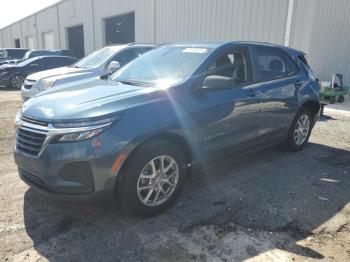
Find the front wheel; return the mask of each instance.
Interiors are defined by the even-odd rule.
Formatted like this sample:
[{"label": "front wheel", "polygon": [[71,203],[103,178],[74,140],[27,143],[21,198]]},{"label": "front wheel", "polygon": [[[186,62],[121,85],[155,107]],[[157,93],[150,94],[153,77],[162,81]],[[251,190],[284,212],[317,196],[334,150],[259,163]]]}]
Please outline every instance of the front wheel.
[{"label": "front wheel", "polygon": [[23,84],[25,80],[25,76],[19,74],[14,76],[13,76],[10,81],[11,88],[17,89],[21,89],[22,85]]},{"label": "front wheel", "polygon": [[293,151],[299,151],[303,149],[306,145],[308,142],[309,138],[311,134],[313,119],[313,117],[311,113],[307,108],[304,108],[299,111],[294,119],[290,128],[289,133],[287,140],[287,148]]},{"label": "front wheel", "polygon": [[156,141],[144,146],[143,146],[129,159],[123,172],[123,177],[120,190],[121,194],[121,200],[124,208],[133,213],[139,216],[151,216],[159,213],[171,205],[175,200],[179,193],[182,186],[185,174],[185,168],[184,170],[185,160],[182,152],[177,146],[165,141]]}]

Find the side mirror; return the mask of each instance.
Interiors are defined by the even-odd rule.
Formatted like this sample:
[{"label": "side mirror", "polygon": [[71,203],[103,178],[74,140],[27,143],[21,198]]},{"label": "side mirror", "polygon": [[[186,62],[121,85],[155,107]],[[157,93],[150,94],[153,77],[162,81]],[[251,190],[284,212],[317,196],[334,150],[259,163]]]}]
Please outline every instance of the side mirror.
[{"label": "side mirror", "polygon": [[218,75],[209,75],[211,76],[207,76],[204,81],[202,87],[202,89],[207,90],[214,90],[227,89],[231,88],[231,87],[233,83],[232,78]]},{"label": "side mirror", "polygon": [[117,71],[121,67],[119,62],[115,61],[111,61],[108,66],[107,73],[108,74],[112,74]]}]

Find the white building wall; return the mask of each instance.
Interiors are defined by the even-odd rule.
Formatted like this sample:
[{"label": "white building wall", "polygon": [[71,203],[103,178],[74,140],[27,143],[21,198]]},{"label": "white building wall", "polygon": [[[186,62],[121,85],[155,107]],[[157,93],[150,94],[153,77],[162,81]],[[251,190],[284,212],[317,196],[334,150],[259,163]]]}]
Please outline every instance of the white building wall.
[{"label": "white building wall", "polygon": [[22,31],[22,37],[24,42],[23,43],[23,47],[28,48],[27,38],[29,37],[33,37],[35,47],[38,47],[38,40],[36,32],[36,25],[35,16],[31,16],[26,18],[21,21]]},{"label": "white building wall", "polygon": [[3,40],[5,48],[6,47],[13,47],[14,45],[14,44],[11,39],[12,39],[11,31],[11,27],[9,26],[7,27],[2,30],[3,34],[4,40]]},{"label": "white building wall", "polygon": [[165,42],[195,40],[239,40],[266,41],[281,44],[283,44],[288,4],[288,0],[222,0],[218,1],[206,0],[179,0],[175,1],[171,0],[156,0],[156,42]]},{"label": "white building wall", "polygon": [[318,0],[315,9],[315,15],[313,23],[313,28],[311,34],[308,52],[311,65],[319,78],[330,80],[332,73],[340,73],[344,74],[345,84],[350,85],[350,15],[350,0],[335,0],[331,1],[325,0]]},{"label": "white building wall", "polygon": [[11,41],[13,46],[15,46],[15,39],[20,39],[20,43],[21,47],[23,47],[23,43],[21,31],[21,27],[20,22],[16,22],[18,23],[13,24],[9,27],[11,27],[11,34],[12,38]]},{"label": "white building wall", "polygon": [[[0,30],[0,46],[7,47],[14,47],[14,39],[21,38],[21,47],[27,47],[26,37],[33,36],[35,48],[43,48],[42,33],[53,31],[54,37],[54,48],[68,48],[67,27],[83,24],[84,28],[84,45],[86,54],[105,45],[104,26],[104,19],[110,17],[135,11],[135,41],[140,42],[155,42],[162,43],[178,41],[192,41],[245,40],[269,42],[283,44],[286,36],[286,28],[288,5],[290,0],[66,0],[24,19],[19,22]],[[350,59],[348,55],[350,47],[350,0],[294,0],[289,46],[307,52],[310,63],[319,79],[329,79],[332,72],[344,73],[346,82],[350,84]]]},{"label": "white building wall", "polygon": [[94,38],[93,17],[92,0],[68,0],[58,4],[58,10],[60,30],[60,40],[61,48],[68,49],[67,28],[79,25],[83,25],[84,31],[84,40],[85,54],[88,54],[95,50],[94,42]]},{"label": "white building wall", "polygon": [[154,42],[154,0],[130,0],[126,1],[106,0],[93,0],[93,4],[95,21],[94,29],[95,35],[95,44],[96,48],[100,48],[105,45],[104,26],[104,19],[110,17],[131,12],[135,12],[135,38],[136,42]]},{"label": "white building wall", "polygon": [[43,43],[43,35],[44,33],[53,32],[54,36],[54,48],[56,49],[60,49],[60,39],[58,22],[57,15],[57,6],[55,5],[40,12],[36,14],[36,23],[38,34],[38,39],[39,43],[38,48],[44,48]]}]

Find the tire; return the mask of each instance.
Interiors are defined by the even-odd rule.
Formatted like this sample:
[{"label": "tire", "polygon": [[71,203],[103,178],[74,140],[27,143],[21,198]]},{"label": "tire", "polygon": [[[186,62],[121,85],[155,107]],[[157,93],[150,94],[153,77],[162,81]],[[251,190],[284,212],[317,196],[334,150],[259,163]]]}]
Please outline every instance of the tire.
[{"label": "tire", "polygon": [[14,89],[21,89],[21,87],[24,82],[26,77],[24,75],[18,74],[14,76],[10,79],[10,87]]},{"label": "tire", "polygon": [[338,97],[337,102],[339,103],[343,103],[345,99],[346,98],[342,95]]},{"label": "tire", "polygon": [[[123,171],[121,185],[119,189],[121,199],[122,207],[133,214],[144,217],[156,215],[170,206],[176,199],[183,185],[186,171],[184,167],[185,163],[185,159],[182,151],[175,145],[166,141],[154,141],[143,146],[127,161],[125,169]],[[171,166],[167,172],[161,172],[160,164],[163,158],[164,170]],[[164,182],[168,178],[172,181]],[[152,186],[152,189],[144,189]],[[167,191],[168,196],[164,195]],[[153,161],[154,166],[151,165]]]},{"label": "tire", "polygon": [[[299,151],[303,149],[307,144],[312,131],[313,123],[313,117],[314,117],[310,110],[306,108],[301,108],[297,114],[296,115],[290,127],[286,144],[288,149],[291,151]],[[302,126],[303,120],[304,120],[307,119],[308,125]],[[297,135],[300,134],[300,136]]]}]

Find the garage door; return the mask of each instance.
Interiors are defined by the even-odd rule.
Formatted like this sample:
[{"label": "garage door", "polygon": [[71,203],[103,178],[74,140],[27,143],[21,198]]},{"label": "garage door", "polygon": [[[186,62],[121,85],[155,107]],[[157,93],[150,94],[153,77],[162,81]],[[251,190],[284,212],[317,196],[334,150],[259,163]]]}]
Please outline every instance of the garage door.
[{"label": "garage door", "polygon": [[27,48],[30,49],[34,49],[34,40],[33,36],[28,36],[26,40],[27,44]]},{"label": "garage door", "polygon": [[128,13],[130,14],[126,14],[113,17],[105,19],[105,33],[106,45],[126,43],[130,43],[135,41],[135,14],[133,13]]},{"label": "garage door", "polygon": [[46,49],[54,49],[54,36],[53,32],[46,32],[48,33],[43,33],[43,47]]}]

